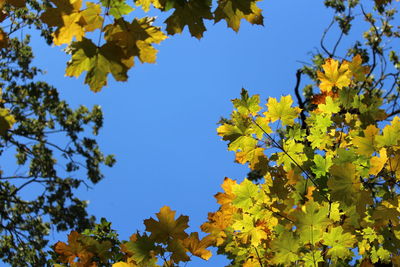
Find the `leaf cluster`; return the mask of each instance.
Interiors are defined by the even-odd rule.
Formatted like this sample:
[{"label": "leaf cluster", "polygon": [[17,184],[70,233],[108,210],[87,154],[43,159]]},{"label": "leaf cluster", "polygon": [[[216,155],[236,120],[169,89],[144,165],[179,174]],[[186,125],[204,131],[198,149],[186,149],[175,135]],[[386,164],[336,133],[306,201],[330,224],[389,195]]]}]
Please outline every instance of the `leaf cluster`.
[{"label": "leaf cluster", "polygon": [[[136,57],[141,63],[155,63],[157,50],[154,46],[167,38],[167,35],[174,35],[183,31],[187,26],[192,36],[201,39],[206,29],[206,21],[211,20],[216,23],[222,20],[226,21],[228,26],[237,32],[240,28],[241,20],[244,19],[253,24],[263,25],[261,10],[256,3],[260,0],[219,0],[216,4],[209,0],[137,0],[132,3],[122,0],[102,0],[97,3],[71,0],[54,0],[41,2],[20,0],[3,1],[0,7],[5,10],[0,18],[0,22],[10,22],[18,26],[7,32],[0,26],[0,48],[5,48],[14,32],[28,24],[33,24],[41,30],[47,41],[57,45],[68,44],[66,52],[71,55],[71,59],[67,64],[66,75],[78,77],[86,71],[85,82],[92,91],[99,92],[107,83],[107,77],[110,73],[116,81],[126,81],[128,77],[127,71],[134,66]],[[158,27],[153,26],[156,17],[147,16],[142,18],[136,17],[130,18],[136,8],[142,8],[146,13],[151,9],[169,14],[164,22],[166,34]],[[90,38],[92,32],[97,32],[98,37]],[[113,22],[107,24],[108,20]]]},{"label": "leaf cluster", "polygon": [[[55,244],[54,249],[56,261],[71,266],[81,267],[98,266],[104,266],[123,267],[148,266],[162,266],[169,267],[178,266],[179,262],[187,262],[191,259],[188,254],[199,257],[206,260],[211,257],[211,252],[205,248],[210,247],[210,242],[207,238],[199,239],[198,232],[193,232],[189,234],[185,231],[188,227],[188,217],[182,215],[175,219],[175,211],[172,211],[168,206],[164,206],[156,215],[157,219],[150,218],[145,220],[146,232],[133,234],[128,241],[119,241],[114,231],[110,229],[110,223],[102,219],[101,224],[97,225],[95,230],[86,230],[82,235],[73,230],[68,237],[68,244],[61,242]],[[101,229],[106,229],[106,237]],[[57,263],[55,266],[64,266]]]}]

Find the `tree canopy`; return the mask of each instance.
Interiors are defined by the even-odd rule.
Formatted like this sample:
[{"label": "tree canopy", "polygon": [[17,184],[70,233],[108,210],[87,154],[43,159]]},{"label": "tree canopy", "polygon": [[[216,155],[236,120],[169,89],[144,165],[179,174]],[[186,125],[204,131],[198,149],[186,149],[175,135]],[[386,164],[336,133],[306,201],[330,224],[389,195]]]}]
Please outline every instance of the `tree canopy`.
[{"label": "tree canopy", "polygon": [[[4,21],[11,20],[16,26],[8,33],[2,31],[4,81],[1,112],[1,139],[5,147],[14,146],[19,164],[28,168],[28,175],[1,175],[4,212],[0,230],[6,233],[2,238],[3,255],[14,265],[54,263],[58,266],[177,266],[185,264],[194,256],[207,260],[212,256],[208,248],[213,247],[232,262],[230,266],[376,266],[385,264],[400,265],[399,236],[399,170],[400,108],[398,104],[400,68],[397,49],[389,44],[398,42],[400,28],[396,25],[397,11],[393,0],[378,1],[365,5],[356,0],[327,0],[324,4],[334,12],[331,24],[323,34],[319,49],[313,55],[311,62],[298,70],[293,94],[261,101],[260,95],[251,95],[243,88],[239,98],[232,100],[234,110],[229,117],[220,119],[217,133],[227,144],[228,150],[235,152],[235,162],[249,166],[248,178],[242,181],[225,178],[222,184],[223,191],[214,195],[220,208],[210,213],[201,228],[202,233],[187,231],[189,218],[164,205],[154,218],[144,220],[145,231],[133,233],[129,241],[122,241],[104,218],[93,227],[93,220],[87,217],[84,202],[73,196],[72,189],[78,187],[85,180],[59,176],[55,164],[53,149],[65,158],[65,173],[75,172],[82,166],[74,158],[86,160],[87,177],[95,184],[102,178],[99,168],[100,164],[113,165],[114,159],[101,153],[94,139],[82,136],[89,123],[96,135],[102,124],[101,110],[97,107],[90,111],[84,107],[73,110],[57,98],[57,90],[43,82],[26,83],[40,70],[30,66],[31,54],[27,39],[12,38],[12,34],[25,24],[36,25],[48,42],[57,45],[68,44],[66,51],[72,56],[66,67],[66,76],[78,76],[86,72],[85,83],[96,92],[106,85],[109,72],[118,81],[125,81],[136,57],[143,63],[154,63],[157,50],[152,46],[183,30],[187,25],[192,37],[201,38],[206,30],[204,20],[225,21],[231,29],[238,31],[242,18],[253,24],[263,24],[261,11],[255,1],[175,1],[134,1],[145,11],[169,12],[165,21],[166,33],[153,25],[155,17],[129,18],[134,7],[123,1],[103,1],[96,3],[76,1],[24,2],[4,2]],[[68,242],[57,242],[53,247],[52,259],[42,250],[46,245],[45,236],[51,223],[59,230],[74,229],[68,236]],[[362,37],[358,39],[342,55],[337,51],[344,35],[351,35],[352,25],[356,19],[363,19],[367,25]],[[32,183],[45,184],[44,193],[31,203],[18,198],[18,191]],[[68,148],[53,143],[48,135],[64,132],[68,139]],[[327,44],[326,35],[335,23],[340,29],[339,35],[333,44]],[[50,219],[42,223],[40,215],[48,215]],[[27,248],[21,252],[17,248],[21,243]],[[92,30],[100,34],[90,39]],[[106,24],[106,17],[112,17],[112,23]],[[12,183],[12,179],[20,179],[22,183]],[[16,63],[16,68],[10,67],[9,62]]]}]

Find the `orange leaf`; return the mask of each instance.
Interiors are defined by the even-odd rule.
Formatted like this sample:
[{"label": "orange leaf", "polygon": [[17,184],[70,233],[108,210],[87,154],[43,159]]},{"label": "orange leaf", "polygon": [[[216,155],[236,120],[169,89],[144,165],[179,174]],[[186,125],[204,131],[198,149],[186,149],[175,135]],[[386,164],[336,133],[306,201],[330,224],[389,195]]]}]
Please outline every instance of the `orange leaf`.
[{"label": "orange leaf", "polygon": [[191,233],[189,237],[183,241],[184,246],[194,255],[199,257],[205,260],[208,260],[212,255],[212,253],[208,250],[206,250],[206,248],[212,245],[212,241],[210,237],[206,237],[201,240],[199,240],[198,234],[199,233],[195,232]]},{"label": "orange leaf", "polygon": [[339,68],[339,62],[333,59],[328,58],[322,66],[324,73],[317,71],[318,78],[321,82],[319,86],[322,92],[327,91],[327,92],[331,91],[334,86],[340,89],[349,85],[350,81],[348,69],[348,64],[342,64]]}]

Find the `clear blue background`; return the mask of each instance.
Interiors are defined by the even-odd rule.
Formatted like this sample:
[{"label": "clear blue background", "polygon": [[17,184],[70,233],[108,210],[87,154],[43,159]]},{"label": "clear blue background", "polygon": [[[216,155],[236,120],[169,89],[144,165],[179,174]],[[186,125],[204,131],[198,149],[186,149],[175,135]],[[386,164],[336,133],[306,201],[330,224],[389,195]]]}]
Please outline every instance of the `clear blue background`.
[{"label": "clear blue background", "polygon": [[[64,76],[65,64],[69,57],[62,52],[62,47],[48,47],[40,38],[32,38],[36,56],[35,64],[47,71],[44,79],[59,89],[61,96],[75,107],[81,104],[91,107],[95,104],[101,105],[105,116],[104,127],[97,139],[104,153],[116,154],[117,164],[112,168],[104,168],[105,179],[90,190],[82,189],[76,193],[80,198],[90,201],[88,211],[98,218],[106,217],[124,240],[137,230],[144,230],[143,220],[155,215],[163,205],[168,205],[179,214],[189,215],[190,231],[200,231],[199,227],[207,218],[207,213],[218,209],[213,195],[221,190],[220,186],[225,176],[242,181],[248,171],[247,167],[234,163],[234,154],[227,151],[226,145],[216,134],[217,122],[221,116],[228,116],[232,110],[231,99],[239,97],[241,87],[246,88],[252,94],[260,94],[264,104],[267,97],[279,97],[284,94],[291,94],[295,85],[295,71],[303,65],[299,61],[310,61],[309,52],[316,51],[322,34],[332,18],[332,12],[324,7],[322,0],[292,1],[263,1],[259,3],[265,17],[265,27],[251,25],[244,21],[238,34],[227,28],[224,21],[217,24],[207,23],[208,30],[200,41],[190,36],[186,29],[182,35],[173,36],[161,43],[156,64],[137,64],[130,72],[129,81],[124,83],[110,81],[108,86],[96,94],[83,84],[83,77],[77,79]],[[228,262],[223,256],[214,256],[207,262],[197,258],[186,266],[225,266]],[[53,244],[58,240],[66,241],[66,233],[60,234],[52,233]],[[331,47],[330,36],[326,44]],[[158,21],[158,26],[164,26]]]}]

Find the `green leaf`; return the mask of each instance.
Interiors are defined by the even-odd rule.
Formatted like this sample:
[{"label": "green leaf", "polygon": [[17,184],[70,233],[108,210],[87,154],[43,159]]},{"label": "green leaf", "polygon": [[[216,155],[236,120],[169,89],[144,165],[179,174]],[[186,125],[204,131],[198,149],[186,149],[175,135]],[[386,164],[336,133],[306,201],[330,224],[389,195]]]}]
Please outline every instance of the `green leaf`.
[{"label": "green leaf", "polygon": [[325,176],[329,169],[332,165],[332,158],[331,156],[327,156],[323,157],[323,156],[319,154],[315,154],[314,156],[314,160],[315,166],[311,167],[312,170],[316,176],[316,178],[319,178]]},{"label": "green leaf", "polygon": [[295,231],[298,232],[300,236],[300,241],[305,245],[309,244],[313,246],[321,240],[324,230],[330,222],[330,219],[328,218],[329,210],[329,205],[321,205],[316,202],[310,201],[300,208],[302,209],[293,213],[297,220],[296,223],[297,230]]},{"label": "green leaf", "polygon": [[108,6],[108,13],[114,17],[116,19],[118,19],[125,15],[128,15],[135,9],[128,5],[125,0],[101,0],[102,5],[107,8]]},{"label": "green leaf", "polygon": [[97,92],[101,90],[101,88],[107,84],[107,77],[110,72],[117,81],[126,81],[128,77],[127,75],[128,67],[122,61],[124,57],[124,54],[120,47],[116,46],[117,45],[107,43],[99,48],[89,39],[83,38],[83,40],[79,42],[75,42],[69,47],[69,51],[72,55],[71,60],[67,63],[66,75],[78,77],[82,72],[87,71],[84,83],[89,85],[92,91]]},{"label": "green leaf", "polygon": [[249,115],[249,114],[254,116],[255,115],[262,109],[259,105],[260,99],[259,100],[259,95],[254,95],[250,97],[249,98],[248,92],[244,89],[242,89],[241,95],[241,99],[236,99],[232,100],[233,103],[235,108],[237,109],[239,113],[245,115],[245,116]]},{"label": "green leaf", "polygon": [[344,259],[349,258],[354,255],[351,249],[356,241],[357,241],[354,235],[352,235],[349,233],[343,233],[343,228],[340,226],[329,229],[331,230],[327,233],[323,233],[323,244],[324,244],[330,247],[327,254],[335,263],[340,259]]},{"label": "green leaf", "polygon": [[128,254],[136,263],[141,264],[148,266],[152,266],[157,262],[157,258],[154,256],[154,252],[157,248],[153,240],[149,238],[146,234],[141,235],[139,234],[134,234],[129,242],[127,242],[121,245],[122,251]]},{"label": "green leaf", "polygon": [[328,180],[328,187],[331,192],[332,200],[341,202],[349,206],[353,204],[358,198],[360,191],[360,181],[356,174],[355,169],[355,165],[351,163],[345,163],[347,164],[336,165],[336,164],[331,167],[330,172],[331,176]]},{"label": "green leaf", "polygon": [[233,186],[233,192],[236,196],[232,203],[235,206],[242,209],[247,210],[253,205],[253,198],[257,197],[259,190],[258,186],[253,183],[250,180],[246,179],[240,184],[237,184]]},{"label": "green leaf", "polygon": [[384,129],[383,130],[383,134],[381,135],[376,135],[375,139],[379,147],[385,146],[388,147],[395,146],[397,145],[399,140],[400,140],[400,118],[396,116],[392,121],[390,125],[386,125]]},{"label": "green leaf", "polygon": [[199,39],[203,37],[203,33],[207,30],[204,24],[204,20],[210,20],[214,17],[211,12],[211,0],[190,0],[188,1],[176,1],[174,5],[175,9],[171,16],[166,19],[165,22],[167,25],[166,30],[168,34],[173,35],[182,32],[187,25],[191,34],[191,35]]},{"label": "green leaf", "polygon": [[299,142],[295,142],[295,140],[291,139],[287,139],[286,141],[285,139],[283,146],[283,150],[286,152],[280,152],[278,153],[278,157],[279,157],[277,161],[278,164],[283,164],[283,168],[288,172],[291,168],[292,170],[292,165],[295,166],[299,165],[300,166],[307,160],[307,156],[304,152],[304,144]]},{"label": "green leaf", "polygon": [[353,137],[352,143],[358,147],[357,152],[358,153],[367,156],[369,156],[376,151],[375,142],[375,138],[379,131],[379,129],[374,125],[369,125],[364,131],[364,137],[360,136]]},{"label": "green leaf", "polygon": [[300,247],[299,240],[293,236],[293,232],[286,231],[281,234],[275,239],[271,243],[271,247],[275,254],[272,260],[273,264],[282,264],[285,266],[292,266],[295,261],[299,260],[299,255],[298,251]]},{"label": "green leaf", "polygon": [[338,113],[340,110],[340,105],[336,98],[334,99],[333,100],[331,96],[327,96],[325,99],[326,103],[324,104],[319,104],[318,107],[321,111],[327,114],[329,114]]}]

